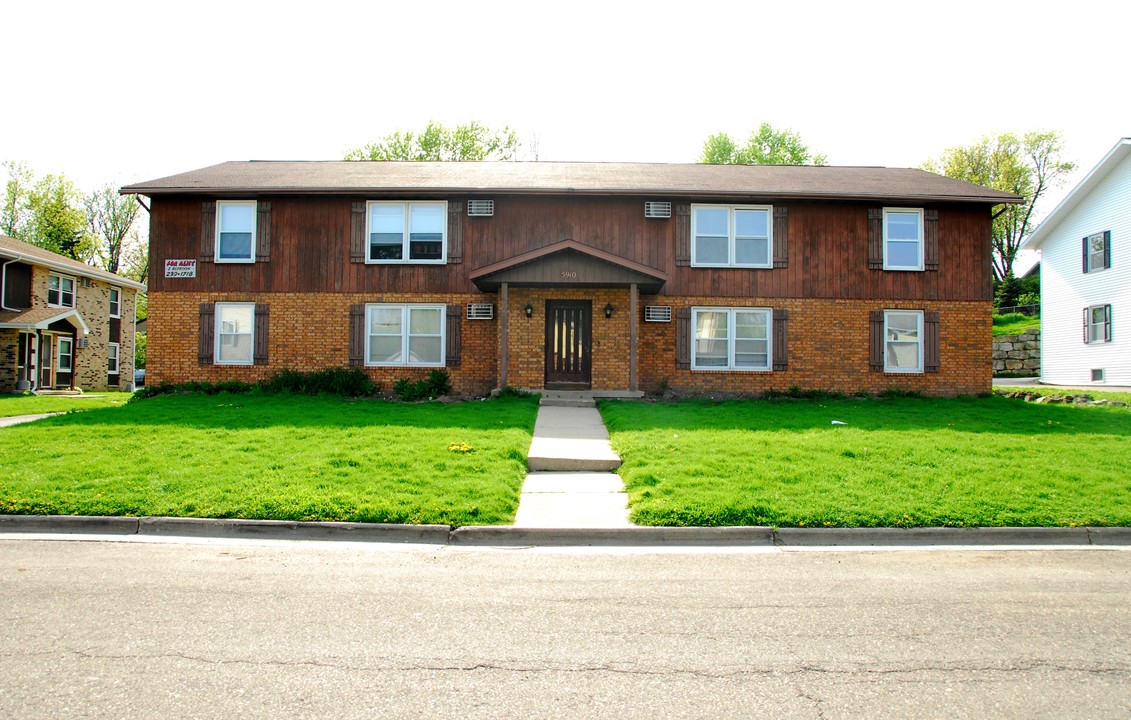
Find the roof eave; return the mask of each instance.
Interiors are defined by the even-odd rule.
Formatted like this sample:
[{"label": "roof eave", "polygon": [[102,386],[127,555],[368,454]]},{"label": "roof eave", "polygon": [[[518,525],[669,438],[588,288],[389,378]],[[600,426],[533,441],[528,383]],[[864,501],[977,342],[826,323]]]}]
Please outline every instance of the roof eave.
[{"label": "roof eave", "polygon": [[0,257],[30,264],[42,266],[68,274],[87,277],[112,284],[131,288],[140,291],[147,291],[147,285],[107,272],[100,272],[93,268],[88,272],[69,265],[8,249],[0,248]]}]

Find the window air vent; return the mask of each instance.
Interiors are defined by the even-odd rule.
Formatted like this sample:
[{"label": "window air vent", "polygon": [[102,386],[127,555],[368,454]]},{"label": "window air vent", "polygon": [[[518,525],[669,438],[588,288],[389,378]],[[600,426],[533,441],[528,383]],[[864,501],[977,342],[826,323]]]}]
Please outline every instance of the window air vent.
[{"label": "window air vent", "polygon": [[494,215],[494,200],[480,200],[469,200],[467,207],[468,216],[473,217],[489,217]]},{"label": "window air vent", "polygon": [[645,322],[671,322],[672,310],[671,306],[645,306],[644,313],[644,318]]},{"label": "window air vent", "polygon": [[92,287],[92,283],[91,279],[86,277],[81,277],[81,287],[88,288]]},{"label": "window air vent", "polygon": [[468,320],[490,320],[494,318],[494,305],[487,303],[470,303],[467,305],[466,316]]},{"label": "window air vent", "polygon": [[77,340],[77,347],[81,349],[87,348],[90,340],[86,337],[82,337]]},{"label": "window air vent", "polygon": [[645,218],[671,218],[671,203],[664,201],[645,201]]}]

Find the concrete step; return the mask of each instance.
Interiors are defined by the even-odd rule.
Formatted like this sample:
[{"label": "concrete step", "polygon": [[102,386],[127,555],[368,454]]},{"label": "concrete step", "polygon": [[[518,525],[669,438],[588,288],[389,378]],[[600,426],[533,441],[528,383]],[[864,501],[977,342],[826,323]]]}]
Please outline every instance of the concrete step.
[{"label": "concrete step", "polygon": [[627,494],[619,477],[610,473],[554,472],[529,474],[524,483],[515,522],[515,527],[540,528],[617,528],[634,527],[628,518]]},{"label": "concrete step", "polygon": [[543,397],[540,401],[540,406],[547,407],[581,407],[594,408],[596,405],[593,398],[585,399],[551,398]]}]

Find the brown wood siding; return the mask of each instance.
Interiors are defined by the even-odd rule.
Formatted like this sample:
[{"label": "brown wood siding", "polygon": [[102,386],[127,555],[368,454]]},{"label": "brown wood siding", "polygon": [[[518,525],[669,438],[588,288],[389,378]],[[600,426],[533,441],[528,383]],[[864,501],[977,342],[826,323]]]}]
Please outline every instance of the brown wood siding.
[{"label": "brown wood siding", "polygon": [[32,266],[21,263],[11,263],[4,269],[5,275],[3,304],[8,308],[29,309],[31,304]]},{"label": "brown wood siding", "polygon": [[[462,262],[439,265],[351,263],[352,197],[270,197],[271,207],[271,262],[248,264],[218,264],[200,260],[196,279],[164,279],[163,269],[166,258],[200,258],[204,197],[154,197],[151,224],[151,291],[297,292],[311,291],[380,293],[410,290],[433,293],[477,292],[468,277],[474,270],[569,238],[667,273],[670,278],[660,295],[735,297],[787,297],[991,300],[990,245],[990,210],[987,206],[938,205],[938,272],[893,272],[869,269],[869,204],[802,202],[774,203],[788,210],[788,266],[774,269],[709,269],[679,265],[677,241],[678,211],[670,219],[646,219],[643,212],[644,198],[494,196],[496,211],[493,217],[458,216]],[[673,198],[676,209],[691,198]]]}]

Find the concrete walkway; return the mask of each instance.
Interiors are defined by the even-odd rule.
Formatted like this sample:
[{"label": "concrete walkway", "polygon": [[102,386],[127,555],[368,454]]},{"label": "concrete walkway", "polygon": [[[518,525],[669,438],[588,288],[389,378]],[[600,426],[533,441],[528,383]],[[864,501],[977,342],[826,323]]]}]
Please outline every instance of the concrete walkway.
[{"label": "concrete walkway", "polygon": [[26,423],[57,415],[64,414],[57,412],[49,413],[26,415],[16,416],[0,417],[0,428],[6,427],[19,424]]},{"label": "concrete walkway", "polygon": [[595,407],[567,407],[542,405],[539,409],[528,459],[529,472],[524,483],[514,527],[533,528],[618,528],[634,527],[628,519],[627,497],[621,479],[613,472],[620,464],[620,459],[609,444],[607,429]]}]

